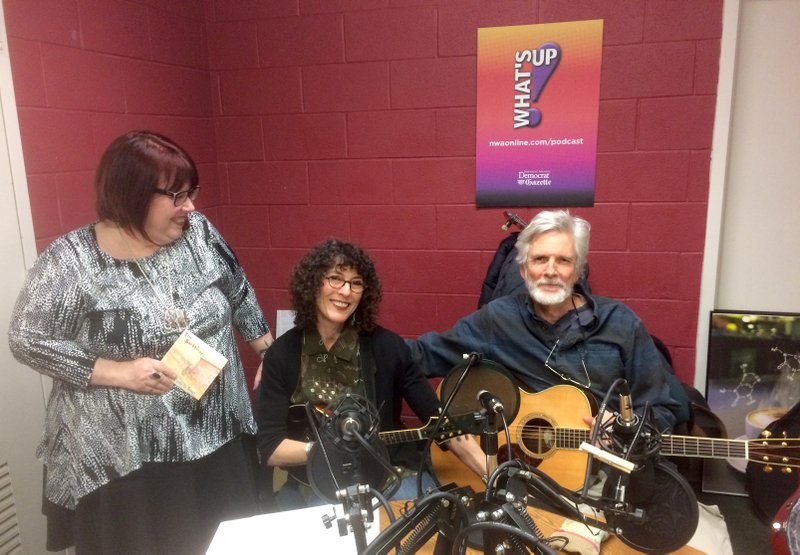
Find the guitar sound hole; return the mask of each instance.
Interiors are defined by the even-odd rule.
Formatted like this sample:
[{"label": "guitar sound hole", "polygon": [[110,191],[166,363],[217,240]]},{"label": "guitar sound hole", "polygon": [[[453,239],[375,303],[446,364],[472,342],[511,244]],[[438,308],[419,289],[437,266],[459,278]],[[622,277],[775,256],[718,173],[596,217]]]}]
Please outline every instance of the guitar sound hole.
[{"label": "guitar sound hole", "polygon": [[[529,464],[537,466],[554,451],[556,443],[555,431],[551,423],[542,417],[534,417],[523,422],[512,436],[512,451],[514,457],[523,460]],[[506,448],[501,448],[498,453],[498,460],[503,463],[506,458]]]},{"label": "guitar sound hole", "polygon": [[[515,459],[519,459],[537,468],[544,459],[554,452],[556,441],[555,432],[552,424],[543,418],[535,416],[521,423],[512,437],[511,451]],[[504,462],[508,459],[505,445],[497,453],[498,462]]]},{"label": "guitar sound hole", "polygon": [[546,420],[542,418],[532,418],[525,423],[522,428],[520,442],[527,454],[536,458],[544,458],[555,448],[555,433],[551,424]]}]

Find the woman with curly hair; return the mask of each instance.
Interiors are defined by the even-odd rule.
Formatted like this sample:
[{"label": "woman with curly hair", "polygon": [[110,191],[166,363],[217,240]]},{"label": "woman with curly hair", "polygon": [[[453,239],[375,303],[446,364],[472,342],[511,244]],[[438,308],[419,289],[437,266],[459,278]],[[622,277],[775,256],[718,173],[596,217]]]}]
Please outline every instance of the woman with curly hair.
[{"label": "woman with curly hair", "polygon": [[[259,391],[258,448],[266,466],[297,466],[306,464],[314,442],[290,438],[289,421],[290,406],[307,403],[325,407],[348,393],[363,397],[379,409],[380,430],[393,430],[402,427],[400,417],[403,398],[423,422],[439,412],[439,402],[420,369],[412,360],[409,351],[402,338],[375,323],[382,294],[381,284],[371,258],[359,246],[336,240],[328,240],[311,249],[294,268],[290,284],[290,293],[295,314],[295,327],[280,337],[266,353]],[[389,453],[392,465],[403,467],[404,481],[395,498],[415,497],[416,478],[412,472],[419,467],[420,455],[414,442],[393,446]],[[292,473],[276,498],[281,509],[299,508],[319,501],[307,485],[293,478],[297,473]],[[449,440],[449,448],[479,473],[484,456],[474,441]],[[432,486],[434,481],[426,473],[423,483]]]}]

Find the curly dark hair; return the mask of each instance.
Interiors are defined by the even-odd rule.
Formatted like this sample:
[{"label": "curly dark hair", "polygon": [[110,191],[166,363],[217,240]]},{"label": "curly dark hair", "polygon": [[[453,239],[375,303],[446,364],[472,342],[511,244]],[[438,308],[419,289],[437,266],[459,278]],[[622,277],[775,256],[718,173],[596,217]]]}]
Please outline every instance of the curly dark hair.
[{"label": "curly dark hair", "polygon": [[381,284],[373,262],[363,249],[351,243],[331,239],[316,245],[300,260],[293,270],[289,287],[289,291],[295,315],[295,325],[304,329],[315,329],[317,322],[317,312],[316,301],[323,285],[324,276],[334,268],[347,268],[355,271],[363,278],[365,285],[360,301],[353,315],[354,325],[359,332],[370,332],[375,329],[378,309],[382,296]]}]

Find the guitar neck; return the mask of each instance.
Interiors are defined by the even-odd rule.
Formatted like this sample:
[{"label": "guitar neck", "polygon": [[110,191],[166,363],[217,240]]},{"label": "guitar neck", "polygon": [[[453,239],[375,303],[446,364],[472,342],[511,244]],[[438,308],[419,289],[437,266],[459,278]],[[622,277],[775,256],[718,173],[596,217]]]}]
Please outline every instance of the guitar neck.
[{"label": "guitar neck", "polygon": [[[661,438],[660,454],[668,456],[683,457],[727,459],[745,459],[763,463],[771,462],[787,466],[798,466],[798,440],[781,438],[754,440],[700,437],[665,434]],[[590,430],[569,428],[552,428],[554,446],[561,449],[578,450],[583,442],[589,441]],[[781,460],[781,455],[786,456],[786,460]]]},{"label": "guitar neck", "polygon": [[426,439],[429,434],[424,433],[425,428],[417,428],[415,429],[407,429],[379,432],[378,435],[383,442],[387,445],[393,445],[406,442],[418,441]]},{"label": "guitar neck", "polygon": [[[379,431],[378,436],[386,445],[390,445],[425,440],[431,436],[439,420],[439,416],[431,416],[425,426],[417,428],[386,431]],[[292,405],[289,409],[287,424],[289,438],[304,441],[313,439],[310,429],[305,405]],[[456,415],[445,420],[436,435],[437,441],[444,441],[450,438],[467,433],[467,428],[473,419],[473,413],[467,413],[462,415]],[[318,414],[323,414],[322,410],[315,408]]]},{"label": "guitar neck", "polygon": [[[378,433],[381,440],[387,445],[392,445],[407,442],[426,440],[430,438],[440,417],[436,416],[431,416],[425,426],[411,429],[403,429],[388,431],[383,431]],[[442,426],[436,436],[437,441],[444,441],[451,438],[468,433],[465,427],[469,421],[472,413],[452,417],[447,419]]]},{"label": "guitar neck", "polygon": [[749,440],[680,436],[662,435],[661,453],[672,456],[683,457],[716,458],[726,459],[730,458],[745,459],[750,459],[750,444]]}]

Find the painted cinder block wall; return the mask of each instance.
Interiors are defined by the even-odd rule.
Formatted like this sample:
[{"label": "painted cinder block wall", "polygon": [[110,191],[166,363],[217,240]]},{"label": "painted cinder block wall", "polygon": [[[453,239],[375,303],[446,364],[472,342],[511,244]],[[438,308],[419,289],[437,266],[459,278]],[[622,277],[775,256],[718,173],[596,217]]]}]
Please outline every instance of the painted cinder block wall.
[{"label": "painted cinder block wall", "polygon": [[[286,282],[292,266],[308,247],[330,235],[356,241],[374,256],[385,286],[381,323],[407,336],[446,327],[475,307],[486,267],[504,233],[502,210],[474,208],[476,28],[601,18],[605,20],[595,207],[572,210],[593,223],[590,263],[593,292],[625,300],[670,348],[680,377],[692,382],[694,351],[722,17],[721,0],[630,0],[618,2],[538,0],[275,0],[3,0],[37,245],[40,250],[55,237],[94,218],[91,178],[101,151],[113,137],[131,128],[154,128],[183,143],[199,163],[203,190],[198,205],[223,231],[245,266],[272,324],[275,310],[287,307]],[[536,207],[512,210],[527,220]]]}]

